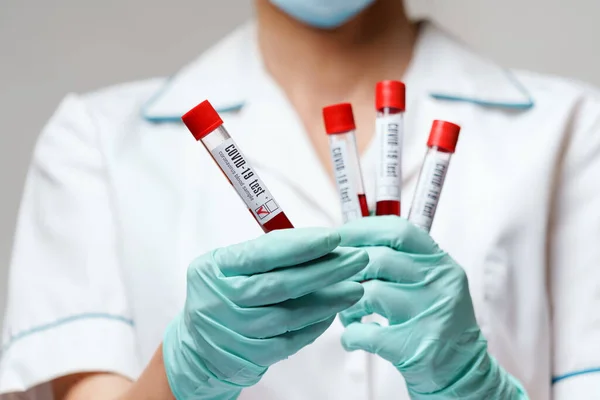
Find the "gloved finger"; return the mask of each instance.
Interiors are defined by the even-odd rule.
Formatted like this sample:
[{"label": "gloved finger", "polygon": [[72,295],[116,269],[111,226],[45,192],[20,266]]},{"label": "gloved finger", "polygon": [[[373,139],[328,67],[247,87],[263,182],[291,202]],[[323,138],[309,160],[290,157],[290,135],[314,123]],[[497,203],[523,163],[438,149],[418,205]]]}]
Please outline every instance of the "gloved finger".
[{"label": "gloved finger", "polygon": [[274,231],[253,240],[215,250],[213,254],[213,258],[224,276],[250,275],[267,272],[279,268],[284,268],[317,259],[333,251],[340,243],[340,236],[335,230],[327,228],[304,228],[300,229],[294,229]]},{"label": "gloved finger", "polygon": [[252,307],[272,305],[291,299],[295,299],[348,279],[367,266],[369,259],[365,250],[351,248],[338,248],[320,259],[285,269],[279,269],[267,273],[244,277],[221,278],[220,292],[240,307]]},{"label": "gloved finger", "polygon": [[355,220],[348,223],[337,229],[341,237],[341,246],[359,247],[374,246],[386,246],[402,252],[417,254],[435,254],[441,251],[438,246],[429,235],[428,233],[409,222],[406,219],[394,216],[386,216],[382,217],[368,217]]},{"label": "gloved finger", "polygon": [[303,348],[311,344],[329,328],[335,319],[335,315],[325,320],[303,328],[299,330],[290,332],[279,336],[263,340],[264,346],[264,351],[259,355],[263,356],[261,362],[271,365],[277,362],[287,358],[298,352]]},{"label": "gloved finger", "polygon": [[373,354],[377,354],[378,347],[377,344],[380,340],[383,340],[384,327],[375,322],[365,323],[356,322],[346,327],[341,339],[343,348],[347,351],[363,350]]},{"label": "gloved finger", "polygon": [[230,342],[237,341],[238,337],[211,319],[203,318],[202,325],[203,331],[198,331],[197,326],[189,323],[190,321],[186,319],[187,328],[190,332],[197,331],[195,335],[189,336],[182,332],[172,332],[174,329],[168,329],[165,334],[164,343],[168,345],[174,342],[181,348],[172,352],[176,356],[184,355],[185,362],[194,365],[193,370],[199,373],[207,371],[219,380],[242,386],[250,386],[256,384],[260,378],[266,371],[266,366],[257,365],[240,353],[232,353],[232,349],[226,346],[221,346],[220,342]]},{"label": "gloved finger", "polygon": [[362,296],[364,292],[362,285],[354,282],[342,282],[298,298],[286,301],[272,306],[249,308],[236,308],[230,311],[230,315],[215,315],[214,318],[228,319],[232,322],[228,327],[249,338],[266,338],[278,336],[288,332],[300,330],[306,327],[322,321],[327,320],[356,303]]},{"label": "gloved finger", "polygon": [[210,337],[212,347],[222,356],[224,354],[229,358],[236,361],[233,364],[239,365],[238,357],[258,366],[268,367],[296,353],[304,347],[312,343],[328,329],[334,321],[335,317],[331,317],[325,320],[296,331],[288,332],[282,335],[266,339],[262,339],[248,338],[233,332],[214,325],[214,321],[208,321],[204,334]]},{"label": "gloved finger", "polygon": [[440,263],[447,254],[441,253],[430,255],[410,254],[397,251],[388,247],[365,247],[364,250],[369,254],[369,263],[366,268],[361,271],[350,279],[357,282],[362,282],[375,279],[392,282],[403,283],[412,283],[424,280],[430,270]]},{"label": "gloved finger", "polygon": [[342,335],[342,345],[346,351],[351,351],[362,350],[379,356],[391,362],[396,363],[403,355],[394,353],[393,349],[398,347],[402,348],[404,346],[397,344],[404,339],[393,332],[394,328],[381,326],[376,323],[353,323],[347,327]]},{"label": "gloved finger", "polygon": [[389,321],[390,325],[400,324],[407,321],[429,307],[431,303],[435,300],[436,294],[421,290],[424,283],[406,284],[401,284],[381,281],[379,280],[372,280],[363,283],[364,290],[364,294],[360,300],[347,309],[340,313],[339,317],[342,323],[347,326],[355,322],[360,322],[363,317],[368,315],[375,314],[381,315]]}]

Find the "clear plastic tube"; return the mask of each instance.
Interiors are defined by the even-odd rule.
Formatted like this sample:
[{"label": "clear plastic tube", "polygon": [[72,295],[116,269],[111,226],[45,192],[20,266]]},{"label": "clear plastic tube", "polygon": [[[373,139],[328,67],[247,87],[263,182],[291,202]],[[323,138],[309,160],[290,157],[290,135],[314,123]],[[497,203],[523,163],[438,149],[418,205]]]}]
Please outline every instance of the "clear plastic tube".
[{"label": "clear plastic tube", "polygon": [[293,228],[293,226],[264,183],[250,164],[247,159],[224,127],[221,119],[209,102],[205,101],[184,115],[182,119],[197,140],[200,140],[248,208],[250,212],[262,228],[265,233],[275,230]]},{"label": "clear plastic tube", "polygon": [[379,152],[377,164],[376,195],[376,215],[401,215],[402,167],[402,148],[404,128],[405,94],[405,85],[398,81],[384,81],[378,83],[376,89],[377,127],[377,139],[379,143]]},{"label": "clear plastic tube", "polygon": [[355,135],[355,125],[351,104],[345,103],[323,108],[325,126],[329,139],[334,174],[341,204],[343,220],[346,222],[369,215],[368,205],[365,193],[358,150]]},{"label": "clear plastic tube", "polygon": [[429,232],[432,226],[450,163],[451,158],[455,150],[460,131],[460,127],[449,122],[441,121],[434,121],[428,142],[428,147],[420,173],[408,219],[414,224]]}]

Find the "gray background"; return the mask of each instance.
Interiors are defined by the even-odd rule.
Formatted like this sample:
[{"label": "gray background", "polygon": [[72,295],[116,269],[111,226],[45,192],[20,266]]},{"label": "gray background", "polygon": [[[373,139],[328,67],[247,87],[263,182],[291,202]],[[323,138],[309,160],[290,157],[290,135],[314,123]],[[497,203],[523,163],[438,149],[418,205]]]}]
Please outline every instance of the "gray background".
[{"label": "gray background", "polygon": [[[62,97],[69,91],[81,92],[116,83],[141,78],[171,74],[251,14],[251,0],[110,0],[94,1],[67,0],[0,0],[0,307],[3,307],[5,272],[8,262],[18,204],[32,148],[40,130]],[[473,46],[506,66],[531,69],[552,74],[566,75],[600,85],[600,53],[598,43],[600,36],[600,0],[410,0],[408,4],[413,14],[431,16]]]}]

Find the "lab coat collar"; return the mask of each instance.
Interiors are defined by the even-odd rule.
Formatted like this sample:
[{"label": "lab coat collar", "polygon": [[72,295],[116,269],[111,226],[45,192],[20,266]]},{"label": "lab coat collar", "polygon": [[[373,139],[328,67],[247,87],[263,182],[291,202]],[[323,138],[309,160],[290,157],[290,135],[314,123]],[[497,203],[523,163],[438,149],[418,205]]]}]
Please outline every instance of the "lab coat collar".
[{"label": "lab coat collar", "polygon": [[147,120],[153,122],[181,122],[181,116],[203,100],[208,99],[215,108],[221,113],[239,110],[245,103],[248,93],[248,79],[254,66],[259,60],[256,54],[256,28],[254,23],[246,23],[170,78],[146,103],[142,109],[142,116]]},{"label": "lab coat collar", "polygon": [[512,72],[485,58],[473,51],[462,42],[431,22],[425,21],[421,23],[420,32],[412,62],[407,73],[421,83],[426,91],[432,98],[442,101],[464,102],[486,107],[520,110],[526,110],[532,108],[534,104],[532,98],[524,86],[520,83]]},{"label": "lab coat collar", "polygon": [[[511,72],[482,57],[433,23],[425,21],[421,23],[420,33],[413,59],[408,73],[418,77],[419,83],[428,95],[437,100],[470,103],[485,107],[526,110],[534,106],[531,96]],[[257,47],[255,22],[244,25],[183,69],[165,83],[163,87],[152,96],[142,109],[143,118],[153,122],[179,122],[182,115],[202,100],[209,99],[220,113],[242,109],[250,95],[249,90],[253,75],[262,63]]]}]

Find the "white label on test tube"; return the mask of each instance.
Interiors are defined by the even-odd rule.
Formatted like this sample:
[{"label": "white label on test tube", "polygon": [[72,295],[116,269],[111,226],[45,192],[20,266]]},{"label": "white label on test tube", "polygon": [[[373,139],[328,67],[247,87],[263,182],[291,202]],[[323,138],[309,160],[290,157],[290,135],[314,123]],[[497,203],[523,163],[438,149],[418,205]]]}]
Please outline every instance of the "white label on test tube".
[{"label": "white label on test tube", "polygon": [[409,220],[416,225],[428,231],[431,229],[444,181],[448,170],[449,160],[447,154],[430,151],[424,161],[420,178],[415,192],[414,201],[412,205]]},{"label": "white label on test tube", "polygon": [[352,174],[352,170],[348,165],[349,156],[346,141],[336,141],[331,144],[331,151],[336,182],[339,193],[341,204],[344,223],[362,217],[358,195],[354,186],[355,178]]},{"label": "white label on test tube", "polygon": [[245,157],[239,149],[232,139],[227,139],[211,151],[216,162],[217,162],[247,206],[254,215],[261,225],[266,223],[282,212],[282,210],[275,201],[273,197],[262,181],[247,162]]},{"label": "white label on test tube", "polygon": [[378,164],[376,201],[401,201],[402,168],[401,163],[403,132],[403,113],[388,115],[377,118],[377,128],[378,138],[381,144],[381,152],[379,156]]}]

